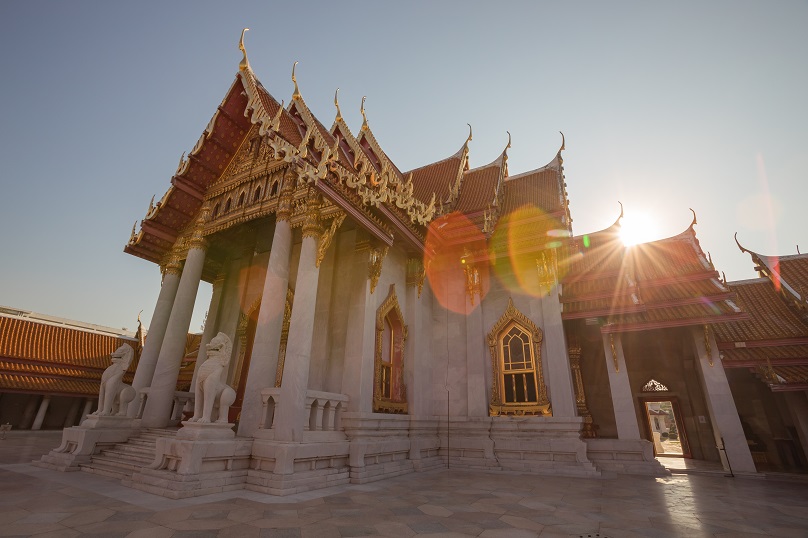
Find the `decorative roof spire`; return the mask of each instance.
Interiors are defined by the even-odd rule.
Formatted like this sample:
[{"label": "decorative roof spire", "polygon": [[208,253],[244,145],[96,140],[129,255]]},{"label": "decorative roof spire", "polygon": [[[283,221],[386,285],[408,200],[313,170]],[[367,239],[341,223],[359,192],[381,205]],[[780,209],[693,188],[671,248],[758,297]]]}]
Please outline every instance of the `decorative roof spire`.
[{"label": "decorative roof spire", "polygon": [[507,150],[507,149],[511,148],[511,133],[508,131],[506,131],[508,135],[508,143],[505,149],[506,152]]},{"label": "decorative roof spire", "polygon": [[618,217],[612,226],[613,227],[617,226],[621,226],[620,222],[624,217],[624,208],[622,202],[618,201],[618,203],[620,206],[620,213]]},{"label": "decorative roof spire", "polygon": [[370,128],[369,127],[365,111],[364,104],[367,96],[363,96],[361,102],[360,111],[363,118],[363,123],[361,129],[363,130],[367,130]]},{"label": "decorative roof spire", "polygon": [[240,40],[239,45],[239,49],[243,52],[243,57],[239,65],[239,71],[245,71],[251,68],[248,60],[246,50],[244,44],[244,38],[245,32],[249,30],[249,28],[244,28],[242,31]]},{"label": "decorative roof spire", "polygon": [[742,246],[739,242],[737,238],[738,233],[736,232],[735,231],[734,238],[736,243],[742,253],[748,253],[753,254],[752,252]]},{"label": "decorative roof spire", "polygon": [[565,150],[565,137],[563,132],[561,131],[559,131],[562,137],[562,142],[561,146],[558,151],[559,155],[560,153],[560,152]]},{"label": "decorative roof spire", "polygon": [[689,208],[690,210],[693,214],[693,220],[689,227],[690,228],[692,229],[697,224],[697,219],[696,212],[691,208]]},{"label": "decorative roof spire", "polygon": [[292,73],[292,77],[291,77],[294,84],[294,87],[293,100],[300,100],[302,97],[299,90],[296,78],[295,72],[296,66],[298,63],[296,60],[293,65]]},{"label": "decorative roof spire", "polygon": [[339,122],[343,120],[343,119],[338,101],[338,96],[339,88],[337,88],[335,92],[334,100],[334,104],[336,108],[337,112],[337,115],[335,119],[335,122]]},{"label": "decorative roof spire", "polygon": [[468,144],[468,142],[472,141],[472,127],[468,122],[467,124],[469,127],[469,133],[468,137],[466,141],[466,144]]}]

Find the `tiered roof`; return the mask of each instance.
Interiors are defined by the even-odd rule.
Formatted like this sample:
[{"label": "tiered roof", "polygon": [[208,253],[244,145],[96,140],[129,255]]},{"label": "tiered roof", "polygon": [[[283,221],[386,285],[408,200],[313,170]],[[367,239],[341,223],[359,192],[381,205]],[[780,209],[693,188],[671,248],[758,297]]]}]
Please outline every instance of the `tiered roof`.
[{"label": "tiered roof", "polygon": [[[298,86],[293,67],[294,92],[286,109],[266,90],[251,69],[244,46],[242,33],[241,49],[243,56],[236,79],[188,158],[183,158],[172,180],[172,185],[157,205],[151,204],[138,232],[136,225],[125,251],[160,264],[168,263],[172,248],[180,249],[205,201],[214,196],[211,186],[220,184],[244,145],[259,138],[272,149],[268,153],[280,167],[293,166],[302,182],[319,190],[336,211],[343,211],[378,240],[389,245],[398,237],[406,250],[423,252],[427,226],[436,218],[456,210],[470,215],[477,228],[489,235],[504,209],[537,202],[567,213],[560,153],[549,166],[521,175],[513,185],[507,186],[507,149],[491,164],[470,171],[468,164],[470,135],[458,152],[447,158],[403,173],[382,148],[372,132],[362,103],[363,124],[355,137],[343,120],[335,94],[336,117],[330,130],[308,108]],[[246,209],[241,219],[227,218],[206,226],[204,234],[208,235],[274,210],[270,202],[252,217]],[[215,275],[208,266],[216,263],[207,259],[203,278],[209,280]],[[541,192],[547,184],[552,189],[549,194]],[[534,180],[542,185],[530,186]]]},{"label": "tiered roof", "polygon": [[696,215],[687,229],[678,235],[657,241],[625,247],[620,239],[620,219],[611,227],[596,233],[572,238],[566,257],[560,263],[563,272],[562,319],[600,318],[603,333],[635,331],[659,328],[708,324],[749,318],[734,302],[734,293],[720,280],[715,269],[700,247],[694,228]]}]

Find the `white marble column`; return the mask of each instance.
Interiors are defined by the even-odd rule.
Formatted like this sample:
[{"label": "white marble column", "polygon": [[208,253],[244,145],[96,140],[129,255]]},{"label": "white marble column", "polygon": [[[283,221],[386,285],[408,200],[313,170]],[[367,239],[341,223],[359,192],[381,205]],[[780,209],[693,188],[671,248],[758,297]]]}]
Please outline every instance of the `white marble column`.
[{"label": "white marble column", "polygon": [[42,399],[38,409],[37,414],[31,427],[31,430],[40,430],[44,421],[46,414],[50,401],[50,396],[45,395]]},{"label": "white marble column", "polygon": [[295,296],[290,322],[289,335],[284,366],[280,397],[280,405],[276,408],[275,439],[281,441],[301,442],[308,423],[306,412],[306,397],[308,385],[312,343],[314,336],[314,322],[319,275],[319,268],[316,263],[320,231],[319,222],[319,197],[310,195],[307,201],[307,215],[303,230],[303,239],[296,281]]},{"label": "white marble column", "polygon": [[[481,298],[479,284],[479,274],[476,278],[478,284],[466,290],[465,303],[467,376],[467,408],[468,417],[487,417],[489,413],[485,377],[487,348],[486,343],[486,335],[483,327]],[[475,271],[475,267],[469,267],[466,271]]]},{"label": "white marble column", "polygon": [[39,400],[39,396],[33,394],[29,396],[27,403],[20,421],[20,429],[31,429],[32,420],[38,407]]},{"label": "white marble column", "polygon": [[405,363],[404,369],[407,382],[407,396],[410,415],[415,417],[433,415],[431,394],[432,376],[431,354],[430,344],[432,336],[431,317],[431,300],[428,289],[424,289],[425,285],[425,276],[423,272],[423,263],[419,260],[410,259],[408,263],[408,267],[405,314],[408,327],[408,337],[404,351]]},{"label": "white marble column", "polygon": [[803,450],[803,457],[808,459],[808,394],[804,391],[791,391],[784,394],[799,440]]},{"label": "white marble column", "polygon": [[725,470],[729,470],[730,465],[734,472],[755,473],[756,470],[725,373],[719,357],[718,346],[711,331],[700,327],[691,329],[696,353],[696,360],[701,378],[714,435],[717,447],[721,445],[723,439],[724,451],[719,451]]},{"label": "white marble column", "polygon": [[142,419],[142,426],[162,428],[168,425],[173,404],[177,380],[184,352],[195,300],[203,269],[207,246],[202,234],[202,227],[207,217],[207,210],[203,209],[197,222],[197,226],[190,241],[188,253],[158,359]]},{"label": "white marble column", "polygon": [[73,426],[75,423],[81,401],[79,398],[73,398],[73,400],[66,416],[63,428],[67,428]]},{"label": "white marble column", "polygon": [[350,399],[347,405],[347,411],[354,412],[371,413],[373,404],[375,327],[376,304],[375,297],[370,291],[371,284],[368,276],[370,247],[367,240],[358,238],[350,270],[350,303],[347,316],[347,330],[342,378],[342,392],[348,395]]},{"label": "white marble column", "polygon": [[[278,365],[278,358],[289,278],[292,231],[290,223],[292,186],[294,177],[287,175],[284,179],[284,186],[278,211],[266,274],[245,389],[238,431],[239,436],[249,437],[253,435],[261,423],[263,410],[261,389],[274,387]],[[315,242],[315,256],[317,246]]]},{"label": "white marble column", "polygon": [[[163,341],[180,280],[181,268],[181,260],[173,258],[166,265],[163,271],[163,279],[157,302],[149,326],[144,346],[139,359],[132,385],[136,392],[151,385],[157,361]],[[127,409],[128,416],[134,417],[139,407],[140,398],[136,396]]]},{"label": "white marble column", "polygon": [[576,402],[564,331],[561,316],[561,309],[558,294],[558,286],[552,286],[548,295],[540,298],[543,322],[543,336],[546,352],[546,362],[548,371],[545,376],[549,390],[553,416],[567,418],[576,417]]},{"label": "white marble column", "polygon": [[[94,400],[93,398],[87,398],[84,403],[80,419],[79,420],[79,424],[92,412]],[[140,399],[136,397],[136,401]]]},{"label": "white marble column", "polygon": [[603,345],[605,354],[606,364],[614,411],[617,430],[619,439],[641,439],[634,402],[633,392],[630,385],[620,333],[603,334]]}]

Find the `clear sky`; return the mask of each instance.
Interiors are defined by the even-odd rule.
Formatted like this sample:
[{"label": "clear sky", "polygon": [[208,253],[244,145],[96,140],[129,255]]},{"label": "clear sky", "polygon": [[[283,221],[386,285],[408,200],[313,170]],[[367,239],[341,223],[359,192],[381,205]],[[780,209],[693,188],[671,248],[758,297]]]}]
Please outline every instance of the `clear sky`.
[{"label": "clear sky", "polygon": [[[237,44],[242,27],[249,27],[246,44],[252,68],[275,98],[290,101],[292,62],[299,61],[297,76],[306,103],[327,126],[334,119],[333,93],[339,86],[342,112],[355,132],[361,124],[359,105],[364,94],[369,122],[380,144],[403,171],[452,155],[462,144],[472,123],[471,166],[486,164],[498,156],[512,133],[509,167],[512,175],[547,164],[560,146],[560,130],[566,135],[565,170],[576,235],[603,229],[616,220],[621,200],[627,214],[650,214],[657,238],[675,235],[691,224],[690,207],[697,211],[699,243],[731,281],[755,277],[751,261],[733,243],[736,230],[743,245],[764,254],[808,253],[808,2],[377,2],[54,2],[2,0],[0,10],[0,304],[98,324],[134,329],[139,310],[147,327],[159,292],[160,274],[155,265],[122,252],[134,222],[144,218],[151,195],[163,196],[182,153],[192,148],[236,75],[241,57]],[[202,285],[191,330],[199,330],[210,295],[210,285]]]}]

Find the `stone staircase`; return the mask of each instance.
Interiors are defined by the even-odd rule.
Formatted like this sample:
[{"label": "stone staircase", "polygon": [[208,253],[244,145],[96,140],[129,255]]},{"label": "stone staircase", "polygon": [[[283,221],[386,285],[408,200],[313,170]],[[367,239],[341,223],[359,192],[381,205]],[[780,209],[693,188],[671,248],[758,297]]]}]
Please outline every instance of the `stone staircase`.
[{"label": "stone staircase", "polygon": [[116,444],[109,448],[102,449],[99,454],[93,456],[90,463],[80,465],[81,471],[88,472],[121,480],[128,481],[136,471],[150,465],[154,459],[156,450],[156,443],[159,438],[167,438],[176,436],[177,428],[162,429],[156,428],[147,428],[142,430],[135,436],[130,438],[124,443]]}]

